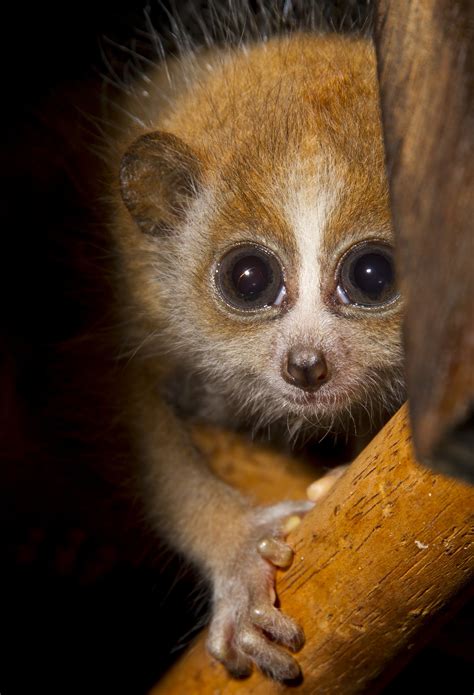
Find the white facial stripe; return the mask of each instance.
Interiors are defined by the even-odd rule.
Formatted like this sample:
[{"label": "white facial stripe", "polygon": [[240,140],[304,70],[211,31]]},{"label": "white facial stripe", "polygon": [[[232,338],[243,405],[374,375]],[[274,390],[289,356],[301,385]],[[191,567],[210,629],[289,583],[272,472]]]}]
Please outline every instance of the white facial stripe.
[{"label": "white facial stripe", "polygon": [[325,263],[321,253],[322,240],[329,217],[336,204],[339,190],[337,183],[331,181],[331,190],[316,179],[311,187],[305,186],[294,191],[287,207],[287,213],[289,221],[294,231],[298,247],[300,266],[298,282],[298,298],[297,303],[292,312],[298,323],[300,333],[312,333],[319,316],[320,321],[323,307],[321,300],[321,265]]}]

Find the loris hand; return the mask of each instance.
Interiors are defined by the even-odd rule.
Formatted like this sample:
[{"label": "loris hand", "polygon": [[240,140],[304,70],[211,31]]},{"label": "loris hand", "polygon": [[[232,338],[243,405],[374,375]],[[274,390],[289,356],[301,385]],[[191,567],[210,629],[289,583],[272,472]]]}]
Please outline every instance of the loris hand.
[{"label": "loris hand", "polygon": [[208,648],[212,655],[226,666],[233,676],[249,675],[253,662],[265,673],[278,680],[289,680],[298,677],[300,670],[297,662],[282,646],[296,652],[304,644],[304,632],[294,621],[280,612],[274,605],[276,597],[274,583],[276,567],[286,568],[291,564],[293,552],[283,539],[290,529],[284,523],[286,519],[304,514],[314,505],[310,502],[284,502],[268,507],[261,507],[251,510],[241,523],[240,540],[228,555],[228,559],[220,574],[214,578],[213,612],[208,641]]}]

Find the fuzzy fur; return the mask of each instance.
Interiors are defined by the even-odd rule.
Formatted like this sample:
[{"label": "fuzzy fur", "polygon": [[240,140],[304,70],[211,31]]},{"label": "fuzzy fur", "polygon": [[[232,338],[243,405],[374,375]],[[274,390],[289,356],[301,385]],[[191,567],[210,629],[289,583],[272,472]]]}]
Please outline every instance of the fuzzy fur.
[{"label": "fuzzy fur", "polygon": [[[191,66],[186,62],[173,65],[178,86],[171,107],[168,99],[162,104],[159,83],[163,68],[151,79],[159,88],[140,118],[147,125],[131,128],[130,141],[143,132],[160,130],[173,133],[197,152],[204,182],[201,191],[190,191],[190,207],[173,235],[154,240],[141,233],[125,213],[117,224],[131,290],[137,301],[132,313],[145,319],[137,324],[138,353],[151,359],[164,354],[178,360],[181,380],[195,377],[203,393],[195,407],[211,417],[213,392],[217,396],[219,420],[225,422],[221,402],[225,394],[232,425],[243,419],[257,429],[279,421],[287,424],[290,435],[311,424],[320,429],[348,430],[365,411],[377,426],[403,399],[402,356],[399,330],[401,302],[379,311],[348,307],[335,309],[331,297],[337,263],[345,251],[355,242],[371,238],[392,241],[377,100],[373,50],[364,39],[299,36],[194,58]],[[291,310],[276,321],[271,314],[244,316],[233,314],[217,299],[212,277],[213,265],[231,243],[252,239],[270,247],[284,262]],[[296,398],[298,390],[282,382],[278,367],[285,352],[303,338],[326,351],[334,368],[334,378],[321,390],[317,399]],[[194,81],[184,87],[180,75],[194,70]],[[145,108],[132,99],[127,109]]]},{"label": "fuzzy fur", "polygon": [[[268,603],[269,565],[255,554],[255,541],[263,535],[279,535],[282,513],[269,525],[268,516],[212,477],[190,442],[184,414],[257,431],[276,426],[294,440],[300,433],[361,433],[361,427],[376,430],[404,398],[400,321],[403,302],[398,298],[387,306],[367,309],[337,302],[336,279],[339,261],[354,244],[369,239],[392,243],[373,47],[367,38],[301,31],[298,4],[284,3],[283,10],[254,15],[245,3],[232,5],[223,25],[229,33],[216,39],[216,26],[203,19],[203,44],[176,25],[180,54],[153,65],[124,88],[104,155],[110,167],[110,225],[118,250],[125,351],[131,362],[130,411],[143,464],[141,483],[151,517],[172,543],[205,570],[215,587],[210,649],[233,672],[245,672],[251,660],[278,679],[296,675],[296,663],[264,639],[252,619],[257,596],[274,638],[291,647],[299,632]],[[287,290],[282,304],[249,314],[230,308],[221,298],[214,283],[216,265],[230,246],[248,241],[266,246],[281,260]],[[332,376],[316,393],[308,394],[282,379],[281,366],[287,352],[302,342],[324,353]],[[247,23],[247,33],[235,31]]]}]

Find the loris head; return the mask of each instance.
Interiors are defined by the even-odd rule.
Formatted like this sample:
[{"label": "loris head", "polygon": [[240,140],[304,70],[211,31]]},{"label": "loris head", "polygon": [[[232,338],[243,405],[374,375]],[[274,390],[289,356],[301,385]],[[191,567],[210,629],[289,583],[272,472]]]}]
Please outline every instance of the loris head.
[{"label": "loris head", "polygon": [[178,366],[201,372],[205,380],[246,416],[263,425],[283,418],[294,430],[307,421],[323,427],[348,428],[361,411],[372,413],[374,419],[394,409],[403,398],[402,355],[400,333],[401,302],[396,283],[374,60],[371,46],[363,40],[299,35],[229,53],[206,56],[188,86],[175,94],[173,106],[130,146],[122,161],[121,178],[122,195],[135,223],[126,231],[128,247],[133,246],[134,266],[147,315],[161,325],[160,339]]}]

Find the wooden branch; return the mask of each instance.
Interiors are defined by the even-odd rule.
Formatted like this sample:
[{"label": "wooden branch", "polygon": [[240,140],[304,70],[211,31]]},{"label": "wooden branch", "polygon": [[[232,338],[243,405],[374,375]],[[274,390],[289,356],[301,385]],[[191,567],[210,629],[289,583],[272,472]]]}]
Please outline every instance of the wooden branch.
[{"label": "wooden branch", "polygon": [[474,3],[467,0],[429,0],[422,2],[407,0],[379,0],[377,7],[376,38],[383,121],[393,218],[397,235],[398,271],[406,303],[405,333],[408,389],[415,447],[420,459],[439,470],[463,476],[474,482],[474,83]]},{"label": "wooden branch", "polygon": [[[406,659],[426,631],[467,588],[474,575],[474,556],[469,538],[474,516],[474,488],[432,473],[414,461],[407,422],[407,411],[405,406],[358,458],[324,501],[309,514],[289,539],[295,550],[295,560],[290,570],[280,575],[277,586],[282,609],[304,625],[307,641],[299,657],[305,677],[300,685],[290,688],[272,683],[256,672],[246,681],[234,681],[206,654],[203,636],[153,690],[151,695],[179,695],[193,693],[218,695],[294,692],[336,695],[377,691],[387,674]],[[284,458],[278,457],[275,469],[265,468],[263,475],[273,493],[264,495],[265,500],[297,496],[308,481],[307,472],[292,474]],[[245,461],[246,449],[228,451],[214,438],[207,452],[212,454],[214,467],[224,477],[245,490],[249,481],[245,467],[243,477],[239,472],[240,460]],[[286,494],[291,479],[293,488]],[[255,491],[255,479],[249,482]]]}]

